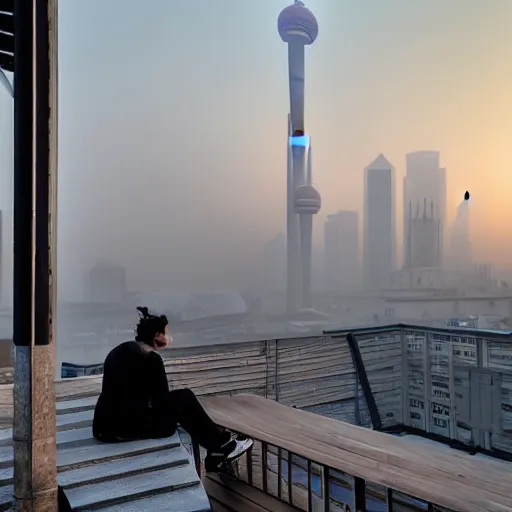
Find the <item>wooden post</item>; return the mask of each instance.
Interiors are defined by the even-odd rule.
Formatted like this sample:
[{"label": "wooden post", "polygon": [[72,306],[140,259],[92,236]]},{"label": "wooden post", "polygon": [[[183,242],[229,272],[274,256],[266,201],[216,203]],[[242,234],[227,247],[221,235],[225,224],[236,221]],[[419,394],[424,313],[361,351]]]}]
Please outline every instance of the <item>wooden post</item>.
[{"label": "wooden post", "polygon": [[14,240],[14,313],[13,337],[15,352],[13,443],[14,453],[14,498],[16,511],[57,511],[56,426],[54,379],[54,356],[52,318],[54,300],[52,268],[55,264],[53,239],[55,234],[52,207],[55,201],[54,185],[56,170],[56,111],[55,107],[57,81],[56,64],[56,38],[57,0],[15,0],[15,57]]}]

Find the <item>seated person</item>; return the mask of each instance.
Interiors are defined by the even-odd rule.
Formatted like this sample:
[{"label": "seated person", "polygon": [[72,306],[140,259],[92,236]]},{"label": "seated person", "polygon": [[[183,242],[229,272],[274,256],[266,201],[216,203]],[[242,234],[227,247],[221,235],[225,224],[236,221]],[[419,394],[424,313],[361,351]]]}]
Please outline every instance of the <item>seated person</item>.
[{"label": "seated person", "polygon": [[233,461],[249,450],[253,444],[253,440],[248,438],[234,437],[226,430],[219,428],[207,414],[191,389],[182,389],[170,391],[163,361],[157,351],[169,345],[168,322],[166,316],[156,316],[149,313],[147,308],[137,308],[140,313],[140,319],[136,329],[136,340],[122,343],[109,353],[105,361],[101,393],[94,411],[93,434],[96,439],[105,442],[116,442],[143,439],[168,437],[174,435],[178,423],[190,435],[192,440],[205,448],[211,460]]}]

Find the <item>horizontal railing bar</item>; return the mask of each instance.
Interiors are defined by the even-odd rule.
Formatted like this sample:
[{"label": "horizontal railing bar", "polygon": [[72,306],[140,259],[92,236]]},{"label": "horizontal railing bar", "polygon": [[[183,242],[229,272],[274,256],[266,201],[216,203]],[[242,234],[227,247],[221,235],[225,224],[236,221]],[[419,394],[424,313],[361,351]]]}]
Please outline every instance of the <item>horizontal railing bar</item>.
[{"label": "horizontal railing bar", "polygon": [[493,338],[512,343],[512,330],[503,330],[479,329],[459,327],[436,327],[421,325],[398,323],[376,327],[360,328],[329,330],[322,331],[324,335],[328,335],[334,337],[341,337],[351,333],[355,335],[359,334],[362,335],[366,334],[369,335],[395,332],[405,330],[420,331],[461,336]]}]

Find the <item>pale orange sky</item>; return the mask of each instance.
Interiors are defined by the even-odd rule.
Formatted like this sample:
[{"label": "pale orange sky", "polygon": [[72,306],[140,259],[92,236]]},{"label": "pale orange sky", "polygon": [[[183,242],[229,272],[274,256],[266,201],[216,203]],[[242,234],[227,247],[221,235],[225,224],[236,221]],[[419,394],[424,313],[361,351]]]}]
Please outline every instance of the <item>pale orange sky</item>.
[{"label": "pale orange sky", "polygon": [[[263,245],[285,226],[286,121],[288,109],[287,50],[277,34],[276,17],[289,0],[150,0],[152,8],[143,12],[136,0],[92,0],[60,3],[60,148],[59,264],[62,286],[76,289],[84,271],[101,256],[127,265],[134,287],[168,284],[239,285],[256,277],[252,270],[260,263]],[[441,164],[447,168],[449,212],[453,213],[465,190],[471,191],[476,257],[512,267],[512,215],[509,141],[512,135],[512,0],[384,0],[306,0],[319,21],[320,35],[306,55],[306,127],[313,140],[314,181],[323,198],[323,208],[317,219],[315,237],[321,241],[323,217],[340,209],[362,209],[363,169],[380,151],[396,166],[398,241],[401,234],[401,188],[406,152],[425,149],[441,151]],[[12,100],[0,93],[0,168],[9,169],[13,162],[8,140],[12,125]]]}]

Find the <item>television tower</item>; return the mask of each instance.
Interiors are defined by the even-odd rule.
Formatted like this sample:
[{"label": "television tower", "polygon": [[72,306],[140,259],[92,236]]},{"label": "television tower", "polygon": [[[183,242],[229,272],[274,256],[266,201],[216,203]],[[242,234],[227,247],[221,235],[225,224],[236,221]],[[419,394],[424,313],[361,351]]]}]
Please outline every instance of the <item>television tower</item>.
[{"label": "television tower", "polygon": [[293,4],[285,8],[278,17],[278,31],[283,41],[288,44],[288,54],[290,109],[288,122],[287,197],[287,296],[288,310],[293,311],[301,307],[311,307],[311,263],[312,241],[312,215],[318,213],[321,205],[320,195],[311,184],[312,175],[311,168],[311,139],[305,132],[304,112],[305,60],[305,46],[310,45],[316,40],[318,33],[318,23],[312,12],[306,8],[302,1],[296,0]]}]

